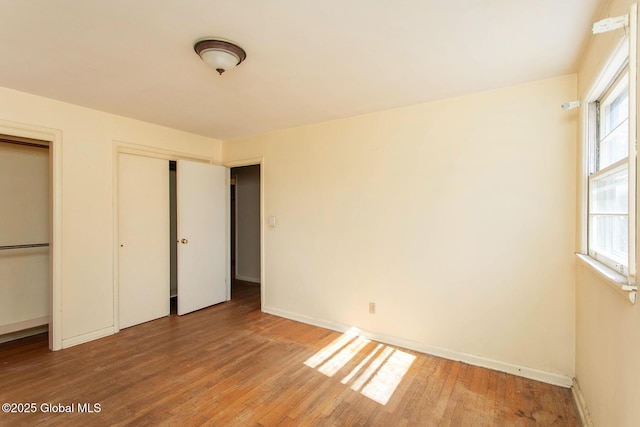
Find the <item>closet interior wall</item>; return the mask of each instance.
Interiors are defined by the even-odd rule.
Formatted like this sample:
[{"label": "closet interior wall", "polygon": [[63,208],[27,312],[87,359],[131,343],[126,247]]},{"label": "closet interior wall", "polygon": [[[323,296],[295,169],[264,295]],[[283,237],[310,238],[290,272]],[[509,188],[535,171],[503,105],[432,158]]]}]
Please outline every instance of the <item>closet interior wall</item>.
[{"label": "closet interior wall", "polygon": [[0,311],[0,343],[46,330],[49,319],[49,187],[49,143],[19,138],[0,136],[0,216],[1,220],[0,233]]}]

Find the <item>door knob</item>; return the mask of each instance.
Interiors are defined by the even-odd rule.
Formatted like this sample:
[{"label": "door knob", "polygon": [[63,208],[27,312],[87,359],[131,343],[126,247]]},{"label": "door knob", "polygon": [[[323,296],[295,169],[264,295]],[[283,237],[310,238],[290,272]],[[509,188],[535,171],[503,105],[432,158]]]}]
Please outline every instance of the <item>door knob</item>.
[{"label": "door knob", "polygon": [[188,242],[188,240],[184,238],[179,241],[183,244],[187,244]]}]

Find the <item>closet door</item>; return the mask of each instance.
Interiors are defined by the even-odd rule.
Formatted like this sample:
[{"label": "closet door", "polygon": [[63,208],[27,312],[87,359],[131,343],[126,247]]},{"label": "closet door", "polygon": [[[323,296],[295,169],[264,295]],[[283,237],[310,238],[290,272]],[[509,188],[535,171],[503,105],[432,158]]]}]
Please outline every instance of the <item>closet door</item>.
[{"label": "closet door", "polygon": [[228,300],[230,295],[227,280],[229,229],[228,217],[229,197],[228,182],[229,170],[224,167],[208,164],[181,160],[177,162],[177,222],[178,244],[178,314],[184,314]]},{"label": "closet door", "polygon": [[119,327],[124,328],[169,315],[170,305],[170,266],[169,173],[168,161],[158,159],[119,153],[118,219],[119,226]]}]

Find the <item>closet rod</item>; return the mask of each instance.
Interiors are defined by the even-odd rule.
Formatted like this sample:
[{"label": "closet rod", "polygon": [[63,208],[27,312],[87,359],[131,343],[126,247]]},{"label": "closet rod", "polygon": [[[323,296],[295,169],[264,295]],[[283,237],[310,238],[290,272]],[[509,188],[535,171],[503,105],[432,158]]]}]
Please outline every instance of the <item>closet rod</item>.
[{"label": "closet rod", "polygon": [[48,247],[50,243],[39,243],[37,244],[32,244],[16,245],[12,245],[0,246],[0,250],[22,249],[28,248],[41,247]]},{"label": "closet rod", "polygon": [[49,143],[45,141],[36,140],[36,139],[16,137],[8,136],[0,134],[0,143],[6,143],[13,144],[49,149]]}]

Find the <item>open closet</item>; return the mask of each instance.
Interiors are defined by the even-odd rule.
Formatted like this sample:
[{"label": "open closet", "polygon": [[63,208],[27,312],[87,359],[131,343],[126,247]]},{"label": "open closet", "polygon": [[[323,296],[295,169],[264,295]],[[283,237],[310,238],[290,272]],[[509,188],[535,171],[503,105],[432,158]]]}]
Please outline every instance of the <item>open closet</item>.
[{"label": "open closet", "polygon": [[0,135],[0,198],[4,201],[0,206],[0,296],[0,343],[25,336],[45,331],[49,320],[49,263],[50,187],[49,146],[47,142],[23,138]]},{"label": "open closet", "polygon": [[171,311],[170,298],[176,298],[176,314],[184,314],[228,300],[230,295],[228,275],[229,263],[229,170],[223,167],[201,162],[182,160],[173,161],[140,155],[120,153],[118,159],[118,306],[119,329],[169,315]]},{"label": "open closet", "polygon": [[260,164],[231,168],[231,199],[231,262],[234,279],[259,284],[261,280],[261,258],[260,237],[261,229],[260,206]]}]

